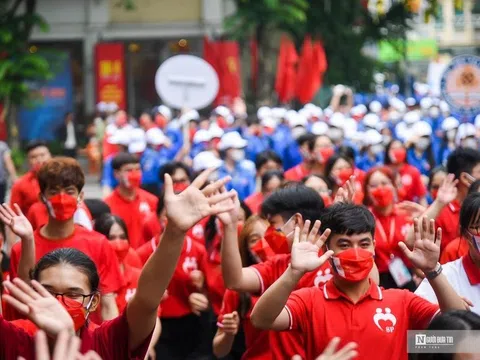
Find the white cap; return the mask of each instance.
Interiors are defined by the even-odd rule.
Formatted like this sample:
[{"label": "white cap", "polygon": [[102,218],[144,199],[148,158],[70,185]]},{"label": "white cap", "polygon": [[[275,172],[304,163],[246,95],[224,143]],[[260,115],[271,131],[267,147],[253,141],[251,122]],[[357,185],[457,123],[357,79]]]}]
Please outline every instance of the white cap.
[{"label": "white cap", "polygon": [[212,139],[216,138],[220,138],[223,136],[224,132],[224,130],[219,127],[216,123],[212,123],[210,126],[208,132],[209,130]]},{"label": "white cap", "polygon": [[328,118],[329,118],[333,115],[334,111],[329,107],[328,107],[326,108],[325,108],[323,112],[325,117]]},{"label": "white cap", "polygon": [[309,119],[311,116],[311,110],[304,107],[305,108],[303,108],[298,111],[298,115],[299,114],[306,118],[307,119]]},{"label": "white cap", "polygon": [[444,120],[441,125],[441,129],[444,131],[448,131],[459,127],[459,121],[455,118],[451,116],[444,119]]},{"label": "white cap", "polygon": [[307,118],[303,115],[297,112],[295,116],[290,118],[289,121],[289,125],[292,129],[298,126],[306,127],[308,124]]},{"label": "white cap", "polygon": [[199,119],[200,118],[199,114],[197,110],[189,110],[179,118],[180,123],[184,125],[191,121],[194,121]]},{"label": "white cap", "polygon": [[474,125],[476,128],[480,128],[480,114],[475,117]]},{"label": "white cap", "polygon": [[328,126],[325,122],[321,121],[318,121],[313,124],[311,128],[311,133],[313,133],[315,135],[324,135],[326,134],[328,130]]},{"label": "white cap", "polygon": [[119,109],[118,105],[114,102],[111,102],[106,104],[106,111],[114,113],[112,112],[114,112],[118,110]]},{"label": "white cap", "polygon": [[382,143],[383,139],[382,135],[377,131],[372,129],[368,130],[364,133],[364,144],[367,145],[375,145],[381,143]]},{"label": "white cap", "polygon": [[380,121],[380,119],[378,115],[374,113],[370,113],[366,115],[365,115],[363,119],[363,124],[368,127],[375,128]]},{"label": "white cap", "polygon": [[297,116],[297,112],[294,110],[288,110],[285,114],[285,118],[288,123],[292,120]]},{"label": "white cap", "polygon": [[361,104],[353,107],[352,108],[350,112],[352,116],[360,117],[366,114],[367,113],[367,109],[365,105]]},{"label": "white cap", "polygon": [[410,107],[415,106],[416,104],[416,99],[412,97],[410,97],[405,100],[405,104]]},{"label": "white cap", "polygon": [[218,145],[218,149],[222,151],[227,149],[230,148],[237,148],[235,149],[245,148],[247,145],[247,141],[241,137],[241,135],[237,132],[228,132],[223,135]]},{"label": "white cap", "polygon": [[145,139],[146,135],[144,130],[140,128],[135,128],[130,131],[131,141],[131,142],[144,141],[145,141]]},{"label": "white cap", "polygon": [[447,102],[443,101],[440,101],[439,106],[442,112],[445,113],[450,112],[450,108]]},{"label": "white cap", "polygon": [[203,142],[207,142],[211,140],[212,138],[212,136],[209,130],[201,129],[197,131],[196,132],[193,138],[193,143],[196,144]]},{"label": "white cap", "polygon": [[261,106],[257,111],[257,118],[260,120],[262,120],[264,117],[271,116],[272,111],[273,110],[266,106]]},{"label": "white cap", "polygon": [[116,145],[122,145],[127,146],[130,144],[131,140],[131,134],[125,130],[116,130],[107,140],[108,143]]},{"label": "white cap", "polygon": [[425,97],[420,100],[420,107],[424,110],[428,110],[433,104],[433,102],[431,98],[429,97]]},{"label": "white cap", "polygon": [[357,133],[358,123],[352,118],[347,118],[345,121],[343,128],[344,130],[344,136],[346,139],[350,139],[354,138],[356,133]]},{"label": "white cap", "polygon": [[391,110],[388,116],[391,121],[395,122],[401,119],[401,113],[399,111],[395,110]]},{"label": "white cap", "polygon": [[329,125],[335,127],[339,128],[343,128],[345,121],[345,117],[342,113],[336,112],[334,113],[333,113],[329,120]]},{"label": "white cap", "polygon": [[419,136],[419,137],[426,136],[431,136],[432,134],[432,128],[430,124],[425,121],[419,121],[414,124],[412,128],[412,135]]},{"label": "white cap", "polygon": [[172,116],[172,112],[171,109],[164,105],[159,105],[157,109],[158,113],[159,113],[165,117],[168,121],[171,120]]},{"label": "white cap", "polygon": [[382,106],[380,102],[375,100],[376,101],[372,101],[369,106],[370,111],[374,113],[378,113],[382,110]]},{"label": "white cap", "polygon": [[314,108],[310,109],[310,113],[311,117],[321,118],[323,115],[323,110],[319,107],[315,106]]},{"label": "white cap", "polygon": [[261,124],[263,127],[267,127],[273,129],[275,129],[277,126],[277,121],[274,119],[270,117],[265,117],[265,118],[261,120]]},{"label": "white cap", "polygon": [[161,145],[165,143],[166,138],[162,130],[158,128],[152,128],[146,131],[146,141],[147,143],[155,146],[157,145]]},{"label": "white cap", "polygon": [[[287,111],[285,108],[277,107],[271,109],[271,116],[277,119],[282,119],[285,115]],[[258,117],[258,113],[257,111],[257,116],[261,121],[260,117]]]},{"label": "white cap", "polygon": [[145,140],[143,141],[135,141],[130,143],[128,147],[128,151],[131,153],[139,153],[145,151],[147,144]]},{"label": "white cap", "polygon": [[421,119],[420,115],[418,111],[408,111],[404,116],[404,122],[407,124],[411,125],[421,120]]},{"label": "white cap", "polygon": [[458,128],[458,130],[456,136],[456,142],[457,146],[459,146],[461,141],[466,138],[468,137],[475,136],[476,134],[476,129],[474,125],[470,123],[462,123]]},{"label": "white cap", "polygon": [[108,107],[107,103],[102,101],[103,102],[99,102],[96,106],[97,110],[100,112],[104,112],[108,111]]},{"label": "white cap", "polygon": [[216,114],[225,118],[226,118],[231,115],[231,112],[227,107],[223,106],[219,106],[215,108],[214,111]]},{"label": "white cap", "polygon": [[199,172],[209,168],[216,168],[220,167],[223,163],[223,161],[217,158],[212,152],[208,151],[203,151],[198,154],[194,157],[192,167],[195,172]]},{"label": "white cap", "polygon": [[311,110],[317,108],[317,106],[316,105],[311,103],[306,103],[308,104],[305,104],[303,108],[309,110]]},{"label": "white cap", "polygon": [[414,85],[414,89],[420,96],[424,96],[428,94],[429,88],[429,87],[427,84],[423,83],[415,83]]},{"label": "white cap", "polygon": [[380,132],[384,129],[388,127],[388,124],[384,121],[380,121],[375,127],[375,129],[379,132]]}]

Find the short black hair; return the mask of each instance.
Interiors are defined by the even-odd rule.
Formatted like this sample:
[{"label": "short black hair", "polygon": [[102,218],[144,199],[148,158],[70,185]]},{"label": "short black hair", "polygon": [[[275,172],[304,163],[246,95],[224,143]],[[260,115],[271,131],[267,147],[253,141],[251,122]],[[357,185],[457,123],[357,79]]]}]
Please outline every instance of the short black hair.
[{"label": "short black hair", "polygon": [[343,154],[336,153],[330,157],[325,166],[325,176],[329,177],[331,176],[331,172],[335,164],[339,159],[343,159],[344,160],[353,166],[352,161],[350,158]]},{"label": "short black hair", "polygon": [[476,216],[477,212],[480,208],[480,193],[472,193],[467,196],[462,204],[460,211],[459,218],[460,231],[463,236],[467,239],[471,238],[470,237],[468,230],[471,221],[474,216]]},{"label": "short black hair", "polygon": [[277,170],[270,170],[263,174],[263,175],[261,178],[261,186],[263,191],[264,186],[272,179],[274,178],[278,178],[281,182],[282,184],[284,180],[285,180],[283,171]]},{"label": "short black hair", "polygon": [[341,155],[343,155],[350,159],[350,162],[354,162],[356,157],[355,151],[353,147],[345,145],[343,145],[339,147],[336,152]]},{"label": "short black hair", "polygon": [[247,126],[256,125],[260,124],[260,122],[256,115],[249,115],[246,119],[245,121]]},{"label": "short black hair", "polygon": [[255,164],[257,172],[263,165],[265,165],[268,161],[272,161],[276,163],[281,166],[283,166],[283,163],[279,155],[275,152],[271,150],[266,150],[257,154],[255,160]]},{"label": "short black hair", "polygon": [[171,176],[179,169],[181,169],[185,171],[189,179],[192,180],[192,172],[191,168],[184,163],[182,162],[177,161],[173,161],[165,164],[160,168],[159,175],[160,181],[164,181],[165,174],[167,174]]},{"label": "short black hair", "polygon": [[274,192],[266,198],[261,207],[261,211],[262,217],[267,218],[276,215],[281,215],[285,222],[296,213],[300,213],[304,221],[307,220],[314,221],[321,218],[320,216],[325,207],[322,199],[316,191],[307,187],[303,184],[298,183],[288,187],[280,189]]},{"label": "short black hair", "polygon": [[336,235],[340,234],[351,235],[357,234],[370,233],[373,238],[375,231],[375,220],[372,214],[365,206],[342,203],[337,203],[324,210],[321,219],[321,230],[322,234],[328,227],[331,231],[331,235]]},{"label": "short black hair", "polygon": [[42,140],[30,140],[32,141],[28,142],[25,149],[27,154],[31,151],[39,147],[45,147],[48,149],[49,149],[47,144],[48,143]]},{"label": "short black hair", "polygon": [[120,170],[124,165],[133,164],[137,164],[139,163],[139,159],[137,157],[132,154],[124,152],[122,152],[115,156],[112,161],[112,166],[113,170]]},{"label": "short black hair", "polygon": [[461,173],[464,172],[470,174],[476,165],[480,164],[480,151],[472,149],[466,148],[458,148],[450,154],[447,160],[447,173],[455,175],[455,179],[459,179]]},{"label": "short black hair", "polygon": [[99,199],[85,199],[84,202],[92,216],[93,220],[97,220],[98,218],[104,214],[108,214],[111,213],[111,210],[108,204],[107,204],[103,201]]},{"label": "short black hair", "polygon": [[316,135],[315,135],[311,133],[306,133],[302,135],[298,137],[298,138],[296,141],[299,146],[303,146],[304,144],[308,142],[308,143],[312,141],[312,140],[316,138]]},{"label": "short black hair", "polygon": [[333,188],[333,184],[331,179],[321,174],[310,174],[301,179],[301,183],[305,184],[309,179],[314,178],[318,178],[325,182],[329,190],[332,190]]}]

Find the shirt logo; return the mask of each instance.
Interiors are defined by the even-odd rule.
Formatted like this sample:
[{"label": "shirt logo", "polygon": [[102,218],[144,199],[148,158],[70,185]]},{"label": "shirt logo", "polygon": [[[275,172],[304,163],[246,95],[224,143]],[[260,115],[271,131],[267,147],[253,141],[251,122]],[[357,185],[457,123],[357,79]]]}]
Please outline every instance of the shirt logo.
[{"label": "shirt logo", "polygon": [[182,265],[182,268],[185,273],[188,273],[194,270],[197,270],[198,268],[197,263],[197,259],[194,257],[186,257]]},{"label": "shirt logo", "polygon": [[125,299],[127,303],[130,301],[130,300],[134,295],[136,291],[136,289],[128,289],[126,290]]},{"label": "shirt logo", "polygon": [[[385,313],[384,313],[382,308],[378,308],[376,309],[376,313],[373,317],[373,320],[376,326],[382,331],[389,333],[393,333],[394,329],[395,326],[397,321],[395,316],[391,313],[391,309],[389,308],[385,308]],[[384,321],[384,324],[380,325],[380,321]]]},{"label": "shirt logo", "polygon": [[413,181],[412,182],[412,177],[409,175],[407,174],[401,177],[401,182],[403,186],[409,186],[411,185]]},{"label": "shirt logo", "polygon": [[318,287],[323,284],[330,280],[333,276],[331,273],[331,269],[330,268],[326,268],[324,273],[322,270],[320,270],[318,271],[314,280],[314,286]]},{"label": "shirt logo", "polygon": [[196,224],[192,229],[192,234],[195,238],[200,239],[204,236],[204,232],[203,228],[201,224]]},{"label": "shirt logo", "polygon": [[141,202],[139,205],[139,211],[142,213],[150,213],[151,211],[149,204],[146,202]]}]

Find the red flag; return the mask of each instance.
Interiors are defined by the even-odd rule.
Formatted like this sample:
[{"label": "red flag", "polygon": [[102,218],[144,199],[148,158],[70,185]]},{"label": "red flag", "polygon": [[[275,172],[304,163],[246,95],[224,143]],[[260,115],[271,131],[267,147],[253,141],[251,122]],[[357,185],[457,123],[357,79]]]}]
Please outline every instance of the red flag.
[{"label": "red flag", "polygon": [[125,66],[124,47],[123,43],[98,43],[95,47],[95,63],[96,85],[96,94],[97,102],[113,102],[117,104],[120,109],[126,109],[126,87]]},{"label": "red flag", "polygon": [[282,37],[278,60],[275,87],[280,103],[286,103],[291,101],[295,95],[296,78],[297,76],[296,71],[296,67],[298,60],[298,56],[293,42],[286,36]]},{"label": "red flag", "polygon": [[304,40],[301,53],[298,71],[297,83],[296,92],[296,96],[302,104],[308,103],[313,97],[312,93],[313,83],[312,85],[314,75],[312,75],[315,67],[314,62],[313,48],[310,36],[307,35]]},{"label": "red flag", "polygon": [[313,68],[311,76],[312,80],[310,92],[309,96],[314,97],[321,87],[323,83],[323,76],[327,69],[327,61],[324,49],[322,43],[318,40],[313,42]]}]

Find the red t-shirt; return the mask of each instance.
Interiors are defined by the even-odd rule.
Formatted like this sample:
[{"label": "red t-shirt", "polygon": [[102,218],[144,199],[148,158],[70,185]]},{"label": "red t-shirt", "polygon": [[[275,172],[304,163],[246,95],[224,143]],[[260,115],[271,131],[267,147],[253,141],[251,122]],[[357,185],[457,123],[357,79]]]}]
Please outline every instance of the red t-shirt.
[{"label": "red t-shirt", "polygon": [[402,197],[400,200],[414,201],[425,197],[427,190],[421,178],[421,175],[418,169],[408,164],[403,164],[399,171],[401,182],[401,189],[400,193],[404,195]]},{"label": "red t-shirt", "polygon": [[461,206],[457,200],[455,200],[448,204],[440,213],[436,220],[436,227],[441,227],[442,231],[441,252],[442,252],[448,244],[456,238],[460,236],[459,227],[459,214]]},{"label": "red t-shirt", "polygon": [[134,200],[130,201],[121,196],[117,188],[104,201],[110,206],[112,213],[120,217],[124,220],[128,230],[130,245],[135,249],[144,243],[142,234],[144,221],[151,213],[155,213],[158,201],[157,197],[142,189],[137,189],[137,194]]},{"label": "red t-shirt", "polygon": [[253,214],[259,214],[261,210],[261,206],[263,202],[264,198],[264,194],[260,192],[256,192],[245,199],[245,204],[249,207]]},{"label": "red t-shirt", "polygon": [[146,243],[163,232],[163,229],[161,225],[157,215],[156,212],[153,212],[147,216],[144,223],[143,222],[142,233],[142,239],[144,245]]},{"label": "red t-shirt", "polygon": [[17,203],[24,214],[27,214],[30,207],[32,205],[39,200],[39,196],[40,190],[36,174],[30,171],[23,176],[18,179],[13,185],[11,190],[11,194],[10,201],[11,207],[15,203]]},{"label": "red t-shirt", "polygon": [[426,329],[432,319],[439,311],[438,305],[433,304],[407,290],[390,289],[384,290],[377,286],[374,282],[370,280],[370,287],[366,294],[355,304],[335,286],[332,279],[321,289],[314,287],[301,289],[292,293],[287,302],[286,308],[290,317],[290,329],[299,331],[303,338],[305,346],[307,359],[314,359],[322,353],[327,345],[333,337],[340,337],[341,341],[338,347],[339,350],[349,342],[357,342],[358,359],[408,359],[407,348],[407,330],[419,330]]},{"label": "red t-shirt", "polygon": [[310,174],[310,170],[309,170],[305,167],[303,163],[302,163],[286,171],[284,175],[286,180],[291,181],[301,181],[302,179]]},{"label": "red t-shirt", "polygon": [[441,255],[440,259],[440,263],[443,264],[456,260],[468,254],[469,248],[468,241],[462,237],[458,237],[449,243],[444,249]]},{"label": "red t-shirt", "polygon": [[188,300],[190,294],[198,291],[192,283],[190,273],[195,270],[199,270],[205,273],[204,268],[206,253],[205,249],[201,245],[194,241],[188,236],[186,236],[180,256],[178,260],[176,268],[167,289],[167,296],[162,302],[161,309],[162,307],[161,318],[177,318],[182,317],[191,313],[190,306]]},{"label": "red t-shirt", "polygon": [[124,264],[123,279],[123,284],[121,288],[116,295],[116,301],[119,312],[122,313],[126,307],[127,303],[128,303],[135,293],[138,285],[138,281],[142,270]]},{"label": "red t-shirt", "polygon": [[153,253],[157,247],[159,242],[160,236],[161,235],[158,236],[153,238],[149,241],[138,248],[136,250],[138,256],[143,265],[145,265],[145,264],[149,258]]},{"label": "red t-shirt", "polygon": [[[95,351],[103,359],[123,359],[142,360],[145,358],[151,338],[151,333],[138,348],[131,352],[128,347],[129,326],[125,312],[118,317],[110,321],[107,321],[98,327],[89,327],[81,332],[80,337],[82,339],[80,352],[84,354],[91,350]],[[20,356],[28,360],[33,360],[36,358],[35,353],[35,343],[34,336],[29,334],[22,329],[5,320],[0,316],[0,349],[0,359],[12,360],[16,359]]]},{"label": "red t-shirt", "polygon": [[130,247],[127,255],[123,261],[124,264],[138,269],[142,269],[143,268],[143,264],[139,256],[135,250]]},{"label": "red t-shirt", "polygon": [[398,245],[399,242],[404,242],[407,233],[412,224],[408,219],[406,215],[395,210],[388,216],[383,216],[371,208],[370,210],[374,216],[376,221],[375,238],[375,262],[380,273],[387,273],[389,270],[388,266],[391,260],[395,257],[399,257],[409,269],[412,267],[410,261],[404,256],[403,252]]},{"label": "red t-shirt", "polygon": [[[261,330],[258,329],[253,326],[250,320],[251,312],[255,304],[258,300],[259,297],[251,296],[251,305],[241,322],[244,331],[246,350],[241,359],[244,360],[268,360],[272,359],[269,343],[269,331]],[[227,289],[224,295],[222,306],[218,318],[217,326],[221,328],[222,319],[224,315],[229,314],[235,311],[239,312],[240,297],[238,292]]]},{"label": "red t-shirt", "polygon": [[[270,346],[271,354],[273,359],[290,359],[298,353],[305,360],[305,350],[302,336],[298,331],[280,332],[270,331]],[[286,270],[290,262],[290,254],[278,255],[264,262],[251,267],[258,275],[261,285],[261,294],[273,284]],[[302,277],[297,285],[296,289],[314,287],[321,287],[333,277],[330,263],[326,262],[319,268],[306,274]]]}]

